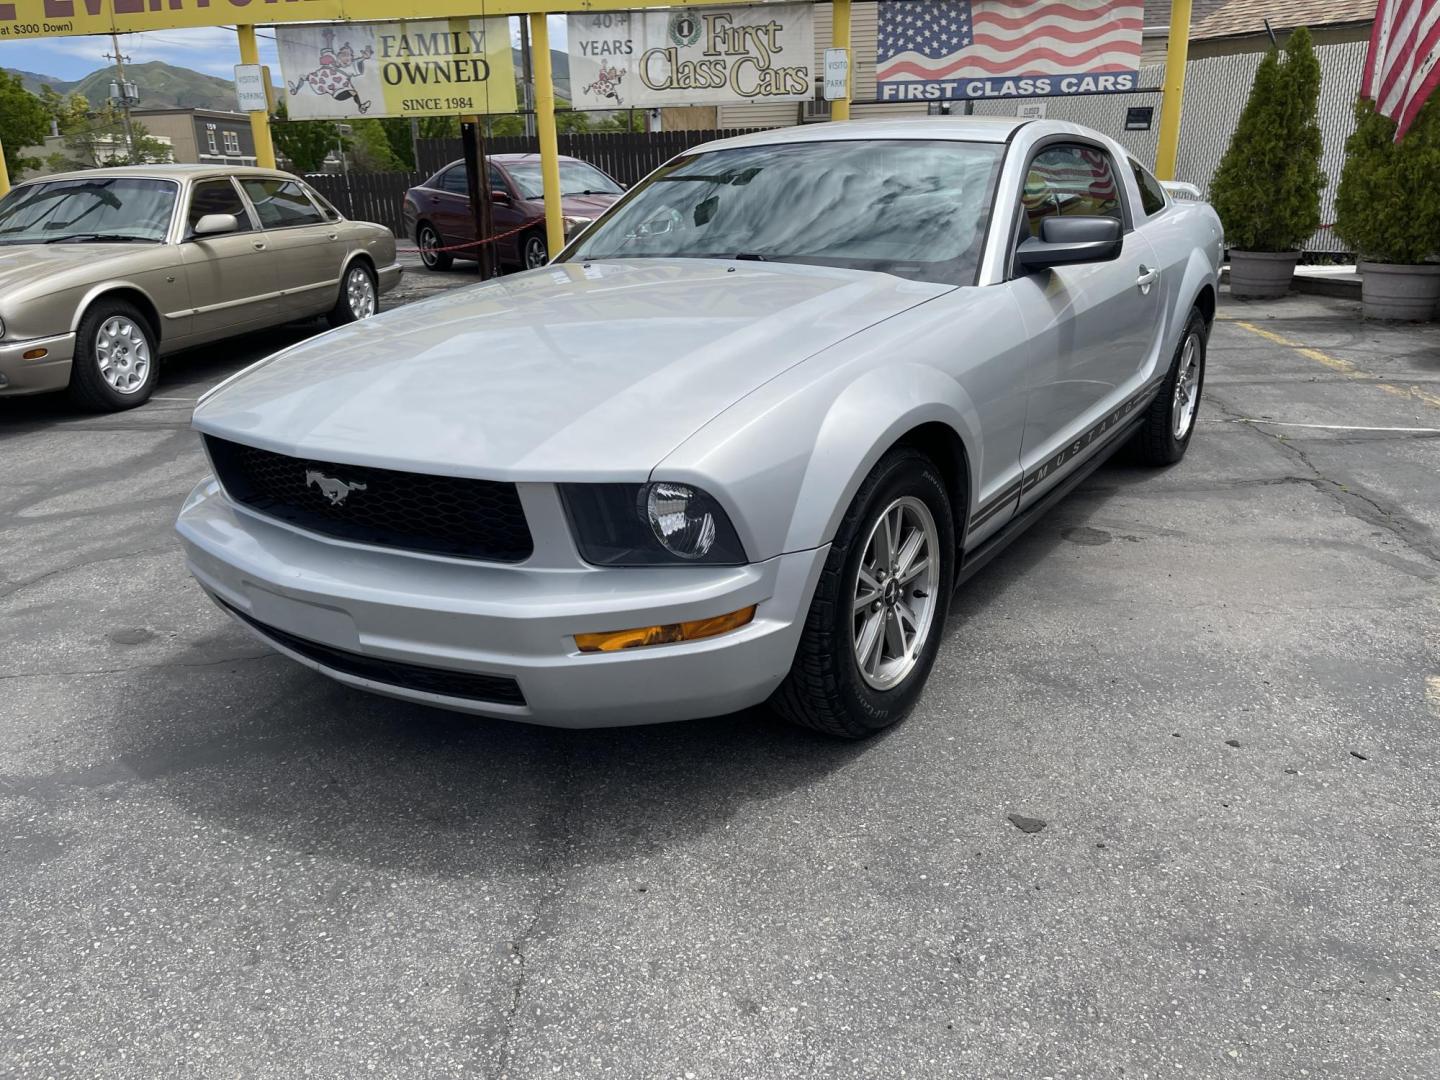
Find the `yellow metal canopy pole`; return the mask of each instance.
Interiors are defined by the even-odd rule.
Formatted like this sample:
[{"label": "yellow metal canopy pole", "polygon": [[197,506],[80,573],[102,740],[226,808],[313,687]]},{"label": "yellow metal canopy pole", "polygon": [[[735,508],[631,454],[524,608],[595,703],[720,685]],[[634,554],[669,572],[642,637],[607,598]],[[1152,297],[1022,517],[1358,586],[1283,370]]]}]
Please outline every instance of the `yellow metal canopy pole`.
[{"label": "yellow metal canopy pole", "polygon": [[[276,163],[269,125],[269,116],[265,110],[249,112],[253,140],[255,145],[257,164],[264,168],[276,168]],[[241,63],[248,65],[259,65],[260,61],[254,25],[238,25],[236,29],[238,38]]]},{"label": "yellow metal canopy pole", "polygon": [[555,100],[546,13],[541,12],[529,14],[532,48],[532,65],[537,126],[541,159],[548,251],[552,259],[563,248],[565,240],[558,158],[558,143],[554,111]]},{"label": "yellow metal canopy pole", "polygon": [[[834,48],[845,49],[848,60],[851,50],[851,0],[833,0],[832,9],[832,44]],[[845,97],[831,101],[831,119],[837,121],[850,120],[850,99],[853,82],[853,64],[848,64],[847,70],[846,92]]]},{"label": "yellow metal canopy pole", "polygon": [[1173,180],[1175,176],[1181,120],[1183,94],[1188,57],[1188,41],[1191,17],[1191,0],[1172,0],[1158,143],[1155,165],[1155,175],[1162,180]]},{"label": "yellow metal canopy pole", "polygon": [[0,199],[9,191],[10,184],[7,166],[4,159],[4,151],[3,144],[0,144]]}]

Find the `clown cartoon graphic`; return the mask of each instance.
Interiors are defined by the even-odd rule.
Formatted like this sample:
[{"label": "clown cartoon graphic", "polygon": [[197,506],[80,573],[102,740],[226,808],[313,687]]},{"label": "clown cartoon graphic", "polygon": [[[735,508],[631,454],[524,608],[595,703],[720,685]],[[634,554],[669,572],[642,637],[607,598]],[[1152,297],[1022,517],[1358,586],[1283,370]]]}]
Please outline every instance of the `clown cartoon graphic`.
[{"label": "clown cartoon graphic", "polygon": [[620,84],[623,80],[625,71],[618,68],[601,64],[595,81],[585,87],[584,92],[588,94],[597,94],[602,97],[610,99],[617,105],[624,104],[620,95]]},{"label": "clown cartoon graphic", "polygon": [[353,101],[362,116],[369,110],[370,102],[362,99],[355,82],[364,72],[366,62],[374,56],[374,48],[368,44],[358,56],[349,42],[344,43],[337,51],[334,47],[335,30],[327,28],[323,32],[323,43],[318,56],[319,66],[288,86],[291,96],[297,95],[307,84],[316,95],[328,96],[337,101]]}]

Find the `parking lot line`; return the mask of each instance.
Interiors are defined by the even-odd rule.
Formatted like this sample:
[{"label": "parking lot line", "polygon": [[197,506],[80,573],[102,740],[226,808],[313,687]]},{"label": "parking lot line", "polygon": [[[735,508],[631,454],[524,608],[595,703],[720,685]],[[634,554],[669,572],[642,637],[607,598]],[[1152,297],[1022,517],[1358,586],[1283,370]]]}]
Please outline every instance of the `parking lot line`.
[{"label": "parking lot line", "polygon": [[1293,350],[1298,354],[1332,369],[1354,380],[1368,382],[1385,392],[1395,396],[1417,399],[1430,407],[1440,409],[1440,396],[1426,392],[1416,386],[1402,387],[1383,381],[1384,377],[1365,371],[1349,361],[1334,356],[1292,340],[1247,321],[1222,317],[1223,321],[1259,336],[1271,342]]}]

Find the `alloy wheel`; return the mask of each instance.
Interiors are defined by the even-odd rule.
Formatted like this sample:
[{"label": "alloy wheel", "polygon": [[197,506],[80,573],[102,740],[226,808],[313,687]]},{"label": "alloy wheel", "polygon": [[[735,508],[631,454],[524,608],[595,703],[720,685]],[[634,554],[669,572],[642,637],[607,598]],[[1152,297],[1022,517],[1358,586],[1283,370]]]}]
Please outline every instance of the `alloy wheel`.
[{"label": "alloy wheel", "polygon": [[96,333],[95,354],[100,373],[110,387],[120,394],[134,394],[144,387],[149,376],[152,359],[151,348],[143,328],[128,317],[117,315],[104,320]]},{"label": "alloy wheel", "polygon": [[548,257],[548,251],[544,240],[540,236],[532,235],[526,239],[524,250],[524,263],[526,269],[533,269],[545,265]]},{"label": "alloy wheel", "polygon": [[1172,409],[1173,425],[1172,430],[1175,440],[1185,439],[1193,424],[1198,405],[1202,354],[1199,335],[1192,333],[1187,336],[1183,346],[1176,379]]},{"label": "alloy wheel", "polygon": [[860,558],[852,593],[852,640],[857,667],[866,684],[877,690],[889,690],[899,685],[915,667],[933,628],[940,574],[938,531],[929,507],[921,499],[906,495],[889,504],[873,525]]},{"label": "alloy wheel", "polygon": [[418,238],[418,244],[422,261],[427,268],[435,268],[438,261],[439,238],[433,229],[427,226],[421,229]]},{"label": "alloy wheel", "polygon": [[351,314],[358,320],[368,318],[376,313],[376,292],[374,283],[367,271],[360,265],[351,268],[346,277],[346,295]]}]

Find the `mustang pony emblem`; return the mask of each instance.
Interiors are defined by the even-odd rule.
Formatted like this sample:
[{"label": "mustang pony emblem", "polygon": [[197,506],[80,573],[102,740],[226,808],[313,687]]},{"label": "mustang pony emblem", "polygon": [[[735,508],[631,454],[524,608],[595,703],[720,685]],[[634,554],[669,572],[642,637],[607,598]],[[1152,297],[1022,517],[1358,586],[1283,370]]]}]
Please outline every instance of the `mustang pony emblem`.
[{"label": "mustang pony emblem", "polygon": [[354,491],[366,491],[368,486],[364,483],[348,482],[327,476],[316,470],[307,470],[305,475],[307,488],[315,485],[332,505],[338,506],[343,504],[350,493]]}]

